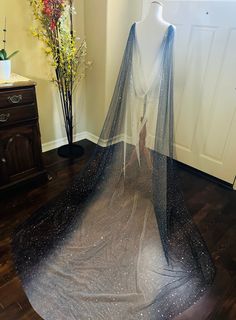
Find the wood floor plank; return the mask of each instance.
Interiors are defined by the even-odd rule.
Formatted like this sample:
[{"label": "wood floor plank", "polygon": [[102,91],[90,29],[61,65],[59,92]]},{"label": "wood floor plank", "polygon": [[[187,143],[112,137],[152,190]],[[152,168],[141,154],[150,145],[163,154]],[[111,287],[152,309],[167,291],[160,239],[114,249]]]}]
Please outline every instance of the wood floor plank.
[{"label": "wood floor plank", "polygon": [[16,302],[21,304],[25,303],[26,297],[22,289],[21,283],[17,277],[15,277],[15,278],[9,281],[4,285],[0,288],[0,300],[3,307],[5,309],[10,305],[15,303]]},{"label": "wood floor plank", "polygon": [[0,319],[3,320],[15,320],[20,319],[20,318],[24,313],[25,311],[21,309],[21,307],[17,304],[19,303],[14,303],[6,308],[5,307],[1,313],[0,311]]},{"label": "wood floor plank", "polygon": [[[181,167],[179,170],[180,180],[183,190],[185,200],[188,208],[206,241],[213,258],[217,266],[217,275],[213,286],[198,302],[175,320],[236,320],[236,253],[235,249],[236,237],[236,192],[230,190],[216,184]],[[32,188],[21,188],[16,191],[7,193],[0,201],[0,320],[42,320],[32,308],[23,290],[14,268],[11,250],[11,235],[16,227],[23,222],[42,206],[55,197],[69,186],[74,177],[86,163],[95,146],[87,141],[82,141],[86,151],[83,157],[72,161],[58,157],[56,150],[50,151],[43,155],[45,165],[53,179],[46,184]]]}]

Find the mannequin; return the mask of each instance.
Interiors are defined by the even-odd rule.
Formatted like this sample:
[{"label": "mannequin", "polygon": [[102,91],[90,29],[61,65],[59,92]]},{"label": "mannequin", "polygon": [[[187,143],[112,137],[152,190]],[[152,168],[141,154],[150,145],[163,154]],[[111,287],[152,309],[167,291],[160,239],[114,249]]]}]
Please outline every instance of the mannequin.
[{"label": "mannequin", "polygon": [[144,74],[146,82],[148,84],[149,76],[153,67],[153,63],[156,57],[156,55],[159,50],[163,38],[167,29],[171,24],[163,19],[162,13],[163,11],[163,4],[157,1],[153,1],[150,6],[149,12],[147,16],[141,21],[136,23],[136,35],[140,53],[141,57]]}]

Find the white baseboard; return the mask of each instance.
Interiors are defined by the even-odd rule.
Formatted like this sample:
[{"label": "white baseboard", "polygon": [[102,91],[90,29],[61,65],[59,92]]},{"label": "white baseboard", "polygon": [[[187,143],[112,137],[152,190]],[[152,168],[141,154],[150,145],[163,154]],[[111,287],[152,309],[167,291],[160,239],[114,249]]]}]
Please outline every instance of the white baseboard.
[{"label": "white baseboard", "polygon": [[[43,152],[49,151],[57,148],[67,143],[67,138],[65,137],[66,138],[62,138],[52,141],[42,144],[42,148]],[[74,135],[74,141],[80,141],[84,139],[87,139],[94,143],[97,143],[98,141],[98,137],[90,132],[85,131]]]},{"label": "white baseboard", "polygon": [[233,188],[236,192],[236,175],[235,178],[233,185]]},{"label": "white baseboard", "polygon": [[[135,144],[132,141],[131,137],[126,135],[119,135],[114,138],[109,142],[109,140],[107,140],[99,139],[99,137],[87,131],[85,131],[74,135],[74,141],[82,141],[80,140],[86,139],[96,144],[98,143],[99,145],[104,147],[109,145],[115,143],[122,141],[125,141],[130,144]],[[65,144],[67,144],[67,137],[59,139],[53,141],[42,144],[42,148],[43,152],[49,151],[57,148]],[[154,137],[150,136],[149,135],[149,139],[150,149],[154,141]]]}]

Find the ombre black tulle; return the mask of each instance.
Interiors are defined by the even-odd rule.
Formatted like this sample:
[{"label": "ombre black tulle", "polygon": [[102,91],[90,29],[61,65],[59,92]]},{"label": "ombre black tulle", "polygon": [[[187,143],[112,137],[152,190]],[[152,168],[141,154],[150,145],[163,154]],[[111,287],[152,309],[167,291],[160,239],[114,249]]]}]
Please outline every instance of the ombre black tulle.
[{"label": "ombre black tulle", "polygon": [[114,93],[99,140],[92,157],[82,172],[75,177],[70,188],[38,211],[14,232],[12,245],[15,264],[30,302],[37,312],[46,320],[63,319],[97,320],[104,319],[124,320],[151,319],[172,319],[199,299],[214,279],[215,269],[205,244],[186,207],[177,174],[174,156],[173,67],[173,50],[175,31],[173,26],[168,27],[154,63],[153,80],[149,86],[143,82],[142,60],[136,37],[136,23],[131,28]]}]

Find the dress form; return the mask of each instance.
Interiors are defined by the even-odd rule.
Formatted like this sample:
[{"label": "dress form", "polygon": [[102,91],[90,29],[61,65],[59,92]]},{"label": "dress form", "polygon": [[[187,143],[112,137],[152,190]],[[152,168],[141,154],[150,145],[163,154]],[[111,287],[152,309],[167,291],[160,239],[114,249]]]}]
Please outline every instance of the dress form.
[{"label": "dress form", "polygon": [[136,36],[138,44],[141,57],[143,70],[146,81],[148,84],[149,76],[152,71],[155,59],[159,50],[164,36],[167,29],[171,24],[164,20],[162,15],[163,7],[161,3],[155,1],[151,3],[148,15],[141,21],[136,23]]}]

